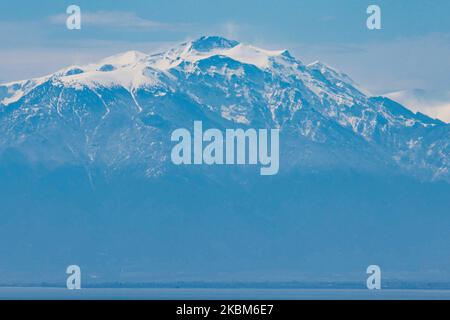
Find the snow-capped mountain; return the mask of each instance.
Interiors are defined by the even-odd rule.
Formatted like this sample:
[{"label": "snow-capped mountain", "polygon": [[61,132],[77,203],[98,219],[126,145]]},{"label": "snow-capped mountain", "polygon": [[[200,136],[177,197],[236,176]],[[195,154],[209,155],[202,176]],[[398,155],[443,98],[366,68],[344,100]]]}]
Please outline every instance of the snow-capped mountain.
[{"label": "snow-capped mountain", "polygon": [[[447,282],[450,278],[450,218],[448,214],[450,185],[450,128],[448,124],[411,111],[387,97],[371,97],[346,75],[320,62],[305,64],[286,51],[270,51],[219,37],[203,37],[179,45],[165,52],[151,55],[133,51],[113,56],[89,65],[68,67],[44,77],[0,85],[0,285],[53,283],[64,286],[66,266],[75,263],[82,267],[83,283],[131,283],[175,281],[251,282],[320,281],[352,281],[365,285],[367,266],[374,263],[383,266],[383,278]],[[204,128],[280,128],[280,172],[273,176],[260,176],[258,170],[243,166],[174,166],[170,160],[171,132],[178,128],[192,128],[195,120],[202,120]]]},{"label": "snow-capped mountain", "polygon": [[281,129],[283,146],[281,160],[286,171],[304,166],[317,167],[384,168],[392,168],[426,179],[450,179],[450,125],[418,113],[414,113],[388,98],[369,96],[353,82],[349,76],[319,62],[306,65],[285,50],[277,51],[266,50],[216,36],[211,36],[184,43],[165,52],[150,55],[134,51],[116,55],[86,66],[72,66],[40,78],[4,84],[0,86],[0,133],[0,152],[10,148],[17,149],[31,160],[57,163],[82,163],[88,166],[106,165],[106,171],[132,166],[149,176],[164,174],[167,166],[170,130],[180,127],[191,127],[194,120],[204,120],[211,126],[229,127],[244,126]]}]

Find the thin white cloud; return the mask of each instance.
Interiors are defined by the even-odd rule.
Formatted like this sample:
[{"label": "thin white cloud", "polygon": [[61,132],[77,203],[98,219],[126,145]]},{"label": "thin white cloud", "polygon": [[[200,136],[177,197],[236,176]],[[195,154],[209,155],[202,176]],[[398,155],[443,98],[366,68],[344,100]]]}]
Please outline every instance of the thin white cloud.
[{"label": "thin white cloud", "polygon": [[[178,30],[184,26],[187,24],[165,23],[146,19],[138,16],[133,12],[100,11],[96,12],[83,12],[82,10],[81,17],[82,25],[101,27],[120,28],[143,29],[166,30]],[[68,16],[69,15],[61,14],[48,17],[48,21],[53,24],[65,24]]]}]

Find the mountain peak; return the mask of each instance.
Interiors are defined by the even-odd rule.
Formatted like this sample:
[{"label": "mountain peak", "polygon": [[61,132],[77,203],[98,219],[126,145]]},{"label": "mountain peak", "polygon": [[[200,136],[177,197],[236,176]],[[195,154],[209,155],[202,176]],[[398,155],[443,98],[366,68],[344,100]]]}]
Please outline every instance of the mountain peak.
[{"label": "mountain peak", "polygon": [[234,47],[238,45],[239,43],[238,41],[232,40],[227,39],[219,36],[203,36],[198,39],[192,42],[192,48],[200,52],[207,52],[216,49],[229,49]]}]

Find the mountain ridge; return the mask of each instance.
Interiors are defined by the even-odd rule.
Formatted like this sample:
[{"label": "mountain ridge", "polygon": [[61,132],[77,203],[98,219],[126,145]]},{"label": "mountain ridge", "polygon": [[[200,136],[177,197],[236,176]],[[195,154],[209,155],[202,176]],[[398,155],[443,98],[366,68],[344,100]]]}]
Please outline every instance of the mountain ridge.
[{"label": "mountain ridge", "polygon": [[[0,250],[2,254],[0,282],[23,284],[56,283],[65,284],[67,265],[77,264],[82,268],[83,284],[190,282],[239,282],[321,281],[335,282],[356,281],[365,285],[367,265],[381,265],[384,279],[430,282],[448,282],[450,278],[449,204],[450,200],[449,125],[416,113],[385,97],[371,97],[360,90],[343,74],[323,64],[306,65],[284,51],[268,51],[217,38],[199,38],[201,52],[192,48],[192,42],[183,43],[164,52],[152,55],[130,52],[104,59],[94,64],[66,68],[46,77],[0,86],[0,100],[9,99],[9,104],[0,106]],[[172,131],[179,128],[192,129],[194,121],[202,121],[203,129],[280,128],[280,172],[273,176],[259,176],[259,168],[248,166],[175,166],[170,159]]]}]

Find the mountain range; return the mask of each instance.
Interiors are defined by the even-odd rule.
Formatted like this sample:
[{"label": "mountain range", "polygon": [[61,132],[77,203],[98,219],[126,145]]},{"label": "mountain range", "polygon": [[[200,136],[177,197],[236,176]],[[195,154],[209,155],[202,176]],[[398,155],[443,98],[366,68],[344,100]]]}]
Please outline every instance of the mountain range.
[{"label": "mountain range", "polygon": [[[180,280],[238,280],[360,279],[358,272],[377,259],[391,268],[392,278],[449,279],[450,256],[438,254],[449,248],[450,125],[409,109],[387,97],[371,96],[347,75],[321,62],[305,64],[285,50],[267,50],[216,36],[205,36],[153,55],[131,50],[88,65],[67,67],[47,76],[0,85],[0,187],[2,203],[0,249],[11,260],[0,268],[0,280],[17,282],[60,279],[57,271],[76,257],[87,266],[90,281]],[[210,128],[280,128],[280,172],[275,178],[258,177],[257,170],[243,166],[233,168],[208,166],[178,167],[170,162],[171,132],[178,128],[191,128],[197,119]]]}]

